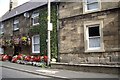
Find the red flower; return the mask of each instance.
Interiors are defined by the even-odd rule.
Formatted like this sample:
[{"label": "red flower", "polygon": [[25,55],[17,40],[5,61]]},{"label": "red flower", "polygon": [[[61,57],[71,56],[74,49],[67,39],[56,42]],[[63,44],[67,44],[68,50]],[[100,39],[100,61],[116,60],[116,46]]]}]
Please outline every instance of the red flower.
[{"label": "red flower", "polygon": [[18,59],[16,58],[12,58],[11,62],[12,61],[13,62],[17,62]]},{"label": "red flower", "polygon": [[41,56],[36,57],[38,58],[38,61],[41,61]]},{"label": "red flower", "polygon": [[7,56],[9,57],[9,61],[11,61],[12,60],[12,56]]},{"label": "red flower", "polygon": [[33,56],[29,57],[32,59],[29,60],[33,62],[35,57]]},{"label": "red flower", "polygon": [[7,55],[3,55],[2,58],[3,61],[9,60],[9,56]]},{"label": "red flower", "polygon": [[39,55],[38,57],[34,57],[34,61],[39,62],[41,61],[41,57]]},{"label": "red flower", "polygon": [[36,62],[39,60],[37,59],[39,58],[35,57],[34,56],[33,61],[37,61]]},{"label": "red flower", "polygon": [[44,56],[44,61],[47,62],[48,58],[48,56]]},{"label": "red flower", "polygon": [[17,57],[17,59],[22,60],[23,58],[23,54],[19,54]]},{"label": "red flower", "polygon": [[31,57],[29,56],[25,56],[25,61],[30,61],[31,59]]}]

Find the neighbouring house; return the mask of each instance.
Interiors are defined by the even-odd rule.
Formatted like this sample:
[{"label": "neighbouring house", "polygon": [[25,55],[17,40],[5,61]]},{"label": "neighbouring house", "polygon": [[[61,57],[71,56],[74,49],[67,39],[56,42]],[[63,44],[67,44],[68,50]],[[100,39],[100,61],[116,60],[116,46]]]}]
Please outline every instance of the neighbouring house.
[{"label": "neighbouring house", "polygon": [[118,64],[120,60],[120,17],[120,4],[119,0],[117,1],[112,1],[106,0],[108,1],[100,0],[82,0],[84,1],[76,2],[64,2],[59,4],[59,20],[60,24],[59,33],[59,48],[60,62],[63,63],[76,64],[80,64],[84,63],[86,64],[90,63],[95,64],[109,64],[113,63]]},{"label": "neighbouring house", "polygon": [[[58,26],[53,28],[56,30],[52,32],[58,33],[58,36],[54,34],[53,35],[52,40],[54,40],[50,42],[55,42],[52,46],[53,46],[51,50],[53,54],[55,51],[54,57],[55,56],[57,55],[57,59],[58,58],[59,58],[59,62],[63,63],[80,64],[84,63],[105,64],[109,64],[113,63],[117,64],[119,61],[120,45],[120,37],[119,39],[120,33],[120,16],[119,18],[120,11],[120,7],[119,2],[106,2],[103,0],[84,0],[80,2],[61,2],[59,3],[58,12],[56,18],[58,18],[57,22],[59,22],[58,24],[56,23],[53,25],[59,25],[59,29]],[[45,21],[41,20],[39,23],[38,16],[43,16],[40,19],[45,19],[44,14],[40,14],[39,12],[43,12],[44,10],[40,11],[38,11],[47,6],[46,3],[34,2],[28,2],[15,8],[9,12],[8,12],[2,17],[1,24],[1,30],[2,34],[1,39],[3,39],[2,41],[6,40],[10,40],[12,39],[16,44],[20,44],[20,46],[16,45],[15,45],[11,47],[12,42],[8,47],[5,46],[5,42],[2,42],[4,50],[5,53],[10,54],[17,53],[15,54],[21,53],[35,55],[35,53],[39,53],[42,54],[41,50],[42,51],[46,50],[46,35],[45,31],[46,29],[44,28],[45,24],[41,24],[41,23]],[[24,38],[28,40],[27,46],[24,46],[25,43],[22,44],[18,43],[20,38],[24,41]],[[36,28],[36,30],[33,29],[30,33],[29,31],[30,29],[36,27],[36,25],[38,25],[40,24],[40,28]],[[40,31],[40,33],[45,33],[45,35],[37,35]],[[58,43],[58,49],[57,48],[57,41]],[[3,33],[3,29],[4,27],[4,31]],[[58,55],[57,52],[57,51],[58,50]],[[57,40],[58,37],[58,41]]]},{"label": "neighbouring house", "polygon": [[120,68],[120,22],[120,0],[74,0],[79,2],[73,2],[75,1],[69,2],[61,2],[59,5],[59,10],[58,8],[59,17],[58,15],[59,21],[59,30],[58,34],[59,34],[58,38],[59,52],[59,61],[61,62],[53,63],[52,62],[52,67],[54,68],[67,69],[79,71],[96,72],[108,73],[112,73],[119,74]]},{"label": "neighbouring house", "polygon": [[[1,48],[4,49],[4,54],[13,55],[23,54],[32,55],[47,55],[47,22],[47,2],[38,2],[30,1],[14,8],[9,7],[11,8],[11,9],[3,15],[1,20],[0,21],[0,38]],[[51,43],[51,47],[55,49],[53,51],[53,49],[51,50],[52,54],[56,59],[57,55],[57,44],[56,39],[57,41],[57,21],[56,23],[57,17],[56,19],[57,12],[56,14],[57,4],[55,3],[51,3],[52,7],[53,14],[51,14],[52,18],[51,22],[53,23],[53,27],[54,27],[53,31],[51,31],[51,34],[56,34],[53,36],[51,35],[51,41],[54,41],[52,42]]]}]

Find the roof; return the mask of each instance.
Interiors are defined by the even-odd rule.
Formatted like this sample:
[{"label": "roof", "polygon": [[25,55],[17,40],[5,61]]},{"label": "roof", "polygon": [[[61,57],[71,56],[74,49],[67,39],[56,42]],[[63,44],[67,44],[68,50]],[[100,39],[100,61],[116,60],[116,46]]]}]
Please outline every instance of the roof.
[{"label": "roof", "polygon": [[19,15],[23,13],[31,10],[37,8],[46,4],[48,3],[46,2],[34,2],[30,1],[28,2],[27,2],[15,8],[10,11],[6,12],[2,17],[2,19],[0,19],[0,21],[3,21],[13,17]]}]

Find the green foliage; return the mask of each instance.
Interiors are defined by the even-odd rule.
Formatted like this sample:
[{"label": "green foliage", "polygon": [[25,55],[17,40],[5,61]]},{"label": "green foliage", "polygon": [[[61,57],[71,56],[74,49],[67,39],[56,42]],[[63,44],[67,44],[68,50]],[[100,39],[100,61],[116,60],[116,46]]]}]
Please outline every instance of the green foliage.
[{"label": "green foliage", "polygon": [[46,43],[47,37],[47,10],[48,9],[44,8],[40,10],[40,14],[39,19],[40,23],[39,21],[40,25],[40,51],[42,55],[47,55],[47,41]]},{"label": "green foliage", "polygon": [[32,35],[40,34],[40,28],[38,24],[37,26],[32,27],[29,29],[29,33],[32,37]]},{"label": "green foliage", "polygon": [[58,50],[57,45],[58,44],[57,40],[58,42],[57,37],[57,7],[56,6],[52,6],[51,9],[51,21],[53,24],[53,31],[51,33],[51,53],[53,58],[57,58],[57,48]]},{"label": "green foliage", "polygon": [[[38,34],[40,35],[40,51],[41,55],[47,55],[47,41],[46,43],[47,37],[47,7],[45,7],[39,10],[41,11],[38,13],[40,13],[39,20],[39,25],[37,26],[32,27],[29,31],[29,33],[33,34],[31,35]],[[51,23],[53,23],[53,31],[51,31],[51,56],[55,58],[57,58],[57,10],[56,5],[52,5],[51,10]]]}]

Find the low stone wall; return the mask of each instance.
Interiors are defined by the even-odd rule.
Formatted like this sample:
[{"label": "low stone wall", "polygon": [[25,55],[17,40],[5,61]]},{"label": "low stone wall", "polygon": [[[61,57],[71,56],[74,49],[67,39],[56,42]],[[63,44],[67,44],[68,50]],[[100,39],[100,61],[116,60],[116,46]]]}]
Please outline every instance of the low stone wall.
[{"label": "low stone wall", "polygon": [[118,64],[120,62],[120,58],[119,54],[120,52],[106,52],[104,53],[79,53],[75,54],[74,52],[74,54],[70,53],[64,53],[66,54],[61,53],[60,56],[60,62],[67,63],[81,64],[82,63],[89,63],[94,64],[92,63],[97,64],[113,64],[111,63]]},{"label": "low stone wall", "polygon": [[100,65],[96,64],[78,64],[64,63],[51,63],[51,68],[56,69],[64,69],[76,71],[90,72],[102,73],[113,74],[118,74],[119,76],[120,70],[120,65],[114,65],[116,64],[112,65],[114,64],[108,65],[104,65],[100,64],[102,65],[98,64]]}]

